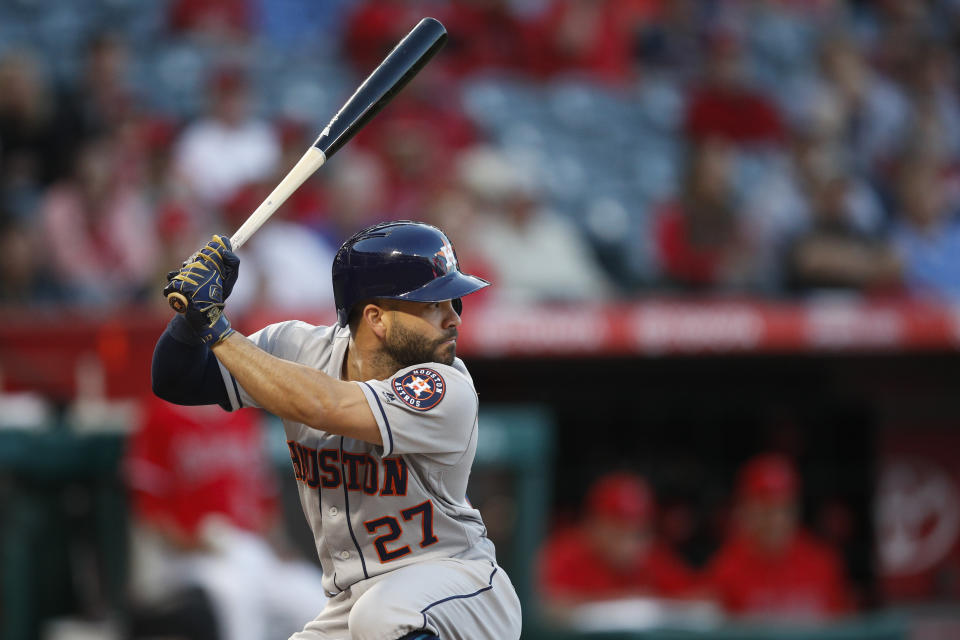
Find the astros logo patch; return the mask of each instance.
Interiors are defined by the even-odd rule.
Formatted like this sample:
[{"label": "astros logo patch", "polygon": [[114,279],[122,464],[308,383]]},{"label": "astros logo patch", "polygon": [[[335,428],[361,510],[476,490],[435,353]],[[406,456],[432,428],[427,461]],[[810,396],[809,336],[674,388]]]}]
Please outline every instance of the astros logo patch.
[{"label": "astros logo patch", "polygon": [[441,375],[435,370],[428,368],[417,368],[393,379],[392,387],[398,398],[413,409],[420,411],[426,411],[436,406],[444,396],[445,390],[445,382]]}]

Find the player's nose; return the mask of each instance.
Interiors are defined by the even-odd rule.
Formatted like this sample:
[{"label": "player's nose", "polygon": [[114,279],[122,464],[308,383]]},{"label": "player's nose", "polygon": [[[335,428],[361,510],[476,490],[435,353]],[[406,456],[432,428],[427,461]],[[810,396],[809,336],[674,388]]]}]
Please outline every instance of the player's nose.
[{"label": "player's nose", "polygon": [[462,322],[460,317],[453,306],[452,300],[448,300],[443,303],[444,314],[443,319],[443,328],[446,329],[458,327],[460,326]]}]

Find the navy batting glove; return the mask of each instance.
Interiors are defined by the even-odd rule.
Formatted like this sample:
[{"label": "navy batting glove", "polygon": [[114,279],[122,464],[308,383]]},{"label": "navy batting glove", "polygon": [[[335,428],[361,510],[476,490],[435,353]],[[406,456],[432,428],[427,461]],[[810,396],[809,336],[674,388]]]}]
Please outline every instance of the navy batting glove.
[{"label": "navy batting glove", "polygon": [[216,344],[234,332],[223,312],[224,303],[238,276],[239,259],[231,250],[229,239],[215,235],[211,241],[184,263],[180,270],[168,274],[168,282],[163,291],[165,297],[174,291],[182,294],[188,302],[184,317],[203,344]]}]

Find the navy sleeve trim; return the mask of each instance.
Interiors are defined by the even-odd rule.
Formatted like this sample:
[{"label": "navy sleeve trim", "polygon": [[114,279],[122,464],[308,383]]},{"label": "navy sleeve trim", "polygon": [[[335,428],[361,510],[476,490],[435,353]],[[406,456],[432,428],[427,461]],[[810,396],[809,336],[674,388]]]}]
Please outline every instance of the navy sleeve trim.
[{"label": "navy sleeve trim", "polygon": [[362,382],[369,390],[376,401],[384,421],[387,432],[389,443],[389,449],[384,452],[383,457],[388,456],[392,454],[394,449],[394,444],[391,427],[385,411],[375,389],[365,382]]},{"label": "navy sleeve trim", "polygon": [[492,589],[492,581],[494,576],[500,568],[495,566],[489,578],[488,585],[472,593],[450,596],[434,602],[425,607],[420,611],[423,616],[423,627],[427,628],[427,611],[435,606],[452,600],[469,598],[474,597]]},{"label": "navy sleeve trim", "polygon": [[230,377],[232,384],[237,402],[238,408],[243,408],[243,404],[236,380],[231,373]]}]

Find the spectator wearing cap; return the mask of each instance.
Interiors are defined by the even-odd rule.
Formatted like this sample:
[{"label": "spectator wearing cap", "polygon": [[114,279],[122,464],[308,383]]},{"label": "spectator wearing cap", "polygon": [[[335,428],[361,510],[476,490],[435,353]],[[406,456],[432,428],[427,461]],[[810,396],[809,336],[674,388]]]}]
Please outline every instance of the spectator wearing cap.
[{"label": "spectator wearing cap", "polygon": [[497,267],[493,277],[498,286],[493,294],[501,301],[515,303],[597,301],[607,299],[614,293],[612,283],[602,270],[585,238],[570,219],[561,215],[541,201],[539,191],[532,174],[499,151],[485,146],[477,146],[460,155],[457,164],[459,182],[478,213],[471,241],[482,261]]},{"label": "spectator wearing cap", "polygon": [[705,583],[728,613],[757,619],[793,620],[800,622],[818,622],[850,611],[849,589],[841,562],[834,552],[802,528],[799,522],[799,479],[793,465],[786,457],[776,454],[763,454],[749,461],[740,472],[734,526],[729,538],[712,559],[706,571]]},{"label": "spectator wearing cap", "polygon": [[684,594],[693,586],[692,572],[656,537],[654,526],[655,505],[652,490],[642,477],[628,472],[616,472],[601,477],[590,488],[585,500],[585,517],[576,526],[559,531],[550,537],[541,551],[539,562],[539,588],[547,616],[558,622],[564,622],[575,605],[641,596],[654,597],[672,597]]}]

